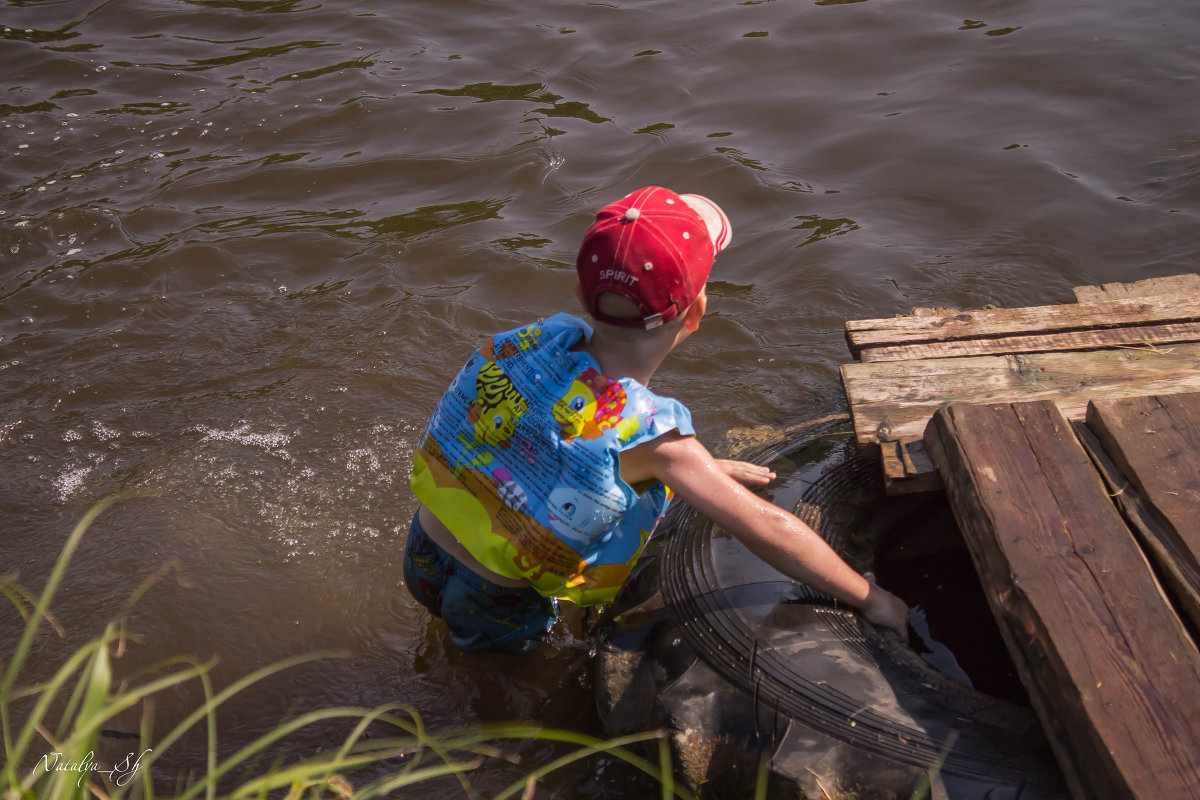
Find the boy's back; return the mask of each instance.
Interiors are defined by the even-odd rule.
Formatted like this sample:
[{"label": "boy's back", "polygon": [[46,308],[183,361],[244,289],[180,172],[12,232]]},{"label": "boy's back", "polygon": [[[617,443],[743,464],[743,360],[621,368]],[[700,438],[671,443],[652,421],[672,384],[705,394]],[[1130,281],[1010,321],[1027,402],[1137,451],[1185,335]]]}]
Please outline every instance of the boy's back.
[{"label": "boy's back", "polygon": [[618,467],[621,452],[673,430],[693,435],[690,413],[680,402],[656,395],[632,378],[613,379],[603,374],[595,357],[578,346],[592,336],[592,329],[578,318],[560,314],[496,336],[470,358],[441,400],[429,423],[425,440],[414,457],[413,488],[418,497],[479,563],[498,575],[527,581],[546,595],[586,604],[611,600],[667,505],[669,494],[660,480],[635,488],[622,481]]}]

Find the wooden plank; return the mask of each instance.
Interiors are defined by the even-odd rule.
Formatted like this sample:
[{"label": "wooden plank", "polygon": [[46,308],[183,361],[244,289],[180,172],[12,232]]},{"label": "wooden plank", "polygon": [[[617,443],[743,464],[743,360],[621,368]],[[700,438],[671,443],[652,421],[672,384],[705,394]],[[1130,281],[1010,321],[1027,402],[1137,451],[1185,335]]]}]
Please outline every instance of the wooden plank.
[{"label": "wooden plank", "polygon": [[1068,424],[1051,402],[977,406],[954,404],[936,414],[924,440],[942,475],[957,518],[1010,651],[1076,799],[1130,798],[1188,800],[1200,799],[1200,725],[1200,654],[1163,596],[1145,560]]},{"label": "wooden plank", "polygon": [[1131,346],[1155,346],[1186,342],[1200,342],[1200,322],[1179,324],[1027,335],[875,347],[862,350],[859,356],[860,361],[893,361],[985,355],[1084,350]]},{"label": "wooden plank", "polygon": [[1114,499],[1142,546],[1163,577],[1165,586],[1176,601],[1185,617],[1192,622],[1194,631],[1200,631],[1200,568],[1195,563],[1194,558],[1185,553],[1177,532],[1155,507],[1142,495],[1141,491],[1114,462],[1099,440],[1084,423],[1076,421],[1073,425],[1076,435],[1084,446]]},{"label": "wooden plank", "polygon": [[939,491],[944,488],[941,479],[927,453],[921,440],[909,441],[880,442],[879,449],[883,469],[886,494],[895,495]]},{"label": "wooden plank", "polygon": [[1131,397],[1094,401],[1087,417],[1088,424],[1123,471],[1170,522],[1185,542],[1193,561],[1200,562],[1200,393],[1184,393],[1154,397]]},{"label": "wooden plank", "polygon": [[871,347],[1031,334],[1150,325],[1161,325],[1200,321],[1200,293],[1174,293],[1165,295],[1133,297],[1082,304],[1069,304],[1007,309],[1001,308],[972,311],[949,311],[943,314],[849,321],[845,323],[847,342],[856,359],[864,349]]},{"label": "wooden plank", "polygon": [[1130,283],[1110,283],[1097,286],[1089,286],[1075,287],[1073,291],[1078,302],[1102,302],[1106,300],[1123,297],[1170,294],[1175,292],[1192,293],[1200,291],[1200,275],[1191,273],[1187,274],[1146,279]]},{"label": "wooden plank", "polygon": [[1088,408],[1087,423],[1121,472],[1158,513],[1151,529],[1156,534],[1155,549],[1165,560],[1164,570],[1183,582],[1185,589],[1200,595],[1200,583],[1193,578],[1200,570],[1200,394],[1191,393],[1177,395],[1098,400]]},{"label": "wooden plank", "polygon": [[859,443],[921,439],[930,416],[939,408],[952,401],[984,403],[1053,399],[1069,419],[1084,419],[1089,400],[1139,395],[1200,391],[1200,344],[1184,344],[1158,350],[1124,349],[1079,352],[919,360],[904,362],[868,362],[842,365],[841,372],[855,430]]}]

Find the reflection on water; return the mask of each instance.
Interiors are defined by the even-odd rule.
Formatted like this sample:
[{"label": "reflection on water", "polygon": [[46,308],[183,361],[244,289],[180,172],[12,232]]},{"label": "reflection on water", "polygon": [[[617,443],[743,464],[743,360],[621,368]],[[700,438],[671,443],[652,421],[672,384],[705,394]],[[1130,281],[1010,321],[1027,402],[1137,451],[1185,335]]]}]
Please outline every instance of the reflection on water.
[{"label": "reflection on water", "polygon": [[[351,657],[310,667],[244,698],[221,720],[233,739],[296,710],[323,704],[409,702],[436,725],[521,717],[588,729],[592,721],[586,646],[563,631],[548,652],[518,667],[449,652],[442,633],[398,586],[401,549],[414,505],[405,485],[410,453],[433,402],[481,336],[571,306],[575,244],[598,205],[642,184],[661,183],[713,196],[730,214],[736,232],[710,283],[711,318],[659,374],[656,388],[688,402],[706,439],[746,425],[780,425],[841,407],[842,322],[925,306],[1029,305],[1070,300],[1069,287],[1196,270],[1200,156],[1196,125],[1199,11],[1187,4],[1085,2],[1070,7],[963,9],[942,0],[785,3],[534,4],[205,0],[0,1],[0,38],[5,78],[0,104],[0,502],[5,530],[0,569],[39,586],[65,533],[92,501],[115,489],[137,489],[140,498],[111,510],[89,534],[57,608],[73,642],[99,629],[145,579],[167,568],[132,613],[141,640],[125,654],[124,670],[178,651],[220,656],[225,676],[313,648],[347,651]],[[579,790],[574,777],[541,787],[538,797],[619,796],[620,777]],[[60,644],[40,643],[39,665],[61,659]],[[499,787],[512,773],[506,765],[482,782]]]}]

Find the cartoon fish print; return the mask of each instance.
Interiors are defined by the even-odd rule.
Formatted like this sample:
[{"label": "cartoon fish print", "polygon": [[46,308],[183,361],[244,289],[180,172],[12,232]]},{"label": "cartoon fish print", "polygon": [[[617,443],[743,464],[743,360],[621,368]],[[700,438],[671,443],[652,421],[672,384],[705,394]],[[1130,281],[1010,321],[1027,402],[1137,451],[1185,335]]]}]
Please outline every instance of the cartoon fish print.
[{"label": "cartoon fish print", "polygon": [[455,469],[455,475],[459,474],[463,466],[479,466],[489,464],[494,458],[492,453],[484,451],[468,458],[469,454],[484,447],[508,448],[518,421],[526,413],[528,406],[527,402],[504,372],[495,362],[487,361],[479,369],[476,380],[476,398],[467,405],[467,420],[472,426],[473,436],[469,438],[465,432],[459,434],[459,440],[465,447],[463,455]]},{"label": "cartoon fish print", "polygon": [[597,392],[602,392],[606,381],[603,375],[593,368],[589,368],[575,378],[565,394],[555,402],[552,408],[552,415],[559,424],[562,437],[568,441],[581,435],[587,423],[593,421],[596,414]]},{"label": "cartoon fish print", "polygon": [[552,415],[559,424],[561,437],[568,441],[578,437],[588,440],[597,438],[607,430],[616,428],[620,439],[627,439],[638,429],[637,417],[622,418],[627,396],[621,384],[608,378],[593,368],[589,368],[574,379],[564,396],[556,401],[552,409]]},{"label": "cartoon fish print", "polygon": [[593,493],[586,493],[574,487],[558,487],[551,491],[546,504],[551,527],[560,538],[569,543],[585,546],[594,542],[603,541],[611,524],[622,514],[624,496],[618,488],[612,487],[606,494],[598,496]]}]

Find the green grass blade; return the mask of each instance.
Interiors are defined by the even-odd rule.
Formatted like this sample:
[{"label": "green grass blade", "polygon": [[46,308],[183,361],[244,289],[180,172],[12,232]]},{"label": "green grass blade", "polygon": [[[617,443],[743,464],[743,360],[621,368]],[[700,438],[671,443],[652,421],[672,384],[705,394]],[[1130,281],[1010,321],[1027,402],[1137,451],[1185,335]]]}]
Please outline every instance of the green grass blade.
[{"label": "green grass blade", "polygon": [[[206,672],[199,676],[204,690],[207,728],[207,746],[206,750],[207,766],[207,774],[211,774],[217,769],[217,747],[216,708],[213,702],[213,689],[210,675]],[[207,800],[215,800],[215,782],[207,782]]]},{"label": "green grass blade", "polygon": [[[390,712],[406,708],[400,705],[385,705],[363,714],[357,725],[345,739],[342,746],[337,753],[338,757],[343,757],[349,753],[372,722],[381,721],[390,717]],[[402,729],[408,729],[408,726],[402,726]]]},{"label": "green grass blade", "polygon": [[14,744],[8,718],[8,704],[19,673],[28,656],[42,619],[47,616],[50,603],[84,534],[97,517],[115,503],[130,495],[124,492],[112,495],[94,504],[73,529],[57,559],[32,615],[24,628],[23,633],[0,682],[0,724],[5,751],[9,756],[5,771],[5,783],[11,785],[16,782],[15,765],[20,759],[12,757]]},{"label": "green grass blade", "polygon": [[[403,720],[389,714],[381,715],[380,720],[391,724],[410,733],[418,739],[419,749],[413,755],[412,763],[414,770],[416,764],[420,763],[424,748],[428,748],[444,762],[452,761],[452,748],[439,738],[430,736],[424,726],[423,720],[418,712],[414,708],[407,706],[399,707],[409,715],[409,720]],[[470,785],[465,773],[459,772],[454,774],[466,794],[469,798],[473,796]],[[476,742],[481,737],[475,737]]]},{"label": "green grass blade", "polygon": [[55,731],[56,738],[63,739],[68,735],[70,723],[74,719],[81,704],[88,685],[84,680],[77,681]]},{"label": "green grass blade", "polygon": [[324,658],[334,657],[335,654],[322,654],[318,653],[291,657],[259,669],[229,685],[180,722],[158,742],[157,746],[146,762],[147,769],[175,742],[202,719],[206,719],[211,711],[249,686],[288,668]]},{"label": "green grass blade", "polygon": [[[63,744],[62,749],[68,760],[80,764],[93,758],[100,725],[112,680],[111,664],[108,657],[107,644],[112,632],[110,627],[101,639],[87,668],[81,676],[80,681],[86,683],[84,698],[78,716],[72,721],[71,734]],[[67,794],[61,800],[72,800],[82,795],[87,773],[82,771],[67,788]]]},{"label": "green grass blade", "polygon": [[[7,596],[25,622],[28,623],[32,618],[30,608],[35,607],[37,603],[37,597],[31,592],[7,576],[0,575],[0,592]],[[60,638],[65,637],[65,631],[52,614],[47,610],[45,617],[48,623],[53,627]]]},{"label": "green grass blade", "polygon": [[51,704],[66,683],[94,653],[97,648],[101,646],[101,640],[92,640],[72,654],[51,679],[36,694],[37,700],[15,741],[6,751],[6,775],[4,783],[10,786],[20,783],[16,776],[16,768],[24,758]]},{"label": "green grass blade", "polygon": [[670,749],[670,743],[668,738],[665,734],[659,737],[659,767],[661,778],[662,794],[663,800],[668,800],[674,795],[674,773]]},{"label": "green grass blade", "polygon": [[[337,707],[309,712],[272,729],[217,765],[210,767],[209,773],[201,782],[191,786],[175,800],[190,800],[203,791],[208,791],[211,796],[218,781],[235,768],[273,744],[299,729],[320,721],[338,718],[371,718],[375,715],[366,709],[351,707]],[[348,748],[342,748],[329,760],[328,764],[354,766],[372,762],[380,758],[380,754],[349,754]],[[394,749],[395,740],[388,740],[388,748]]]},{"label": "green grass blade", "polygon": [[386,795],[401,788],[424,781],[451,774],[459,774],[476,769],[484,762],[484,758],[478,758],[468,762],[450,762],[434,767],[427,767],[387,779],[377,784],[366,787],[360,791],[355,792],[354,800],[365,800],[378,795]]},{"label": "green grass blade", "polygon": [[112,634],[111,626],[100,641],[87,673],[87,686],[83,702],[78,719],[84,722],[101,714],[104,708],[112,682],[112,672],[111,663],[108,656],[107,643]]},{"label": "green grass blade", "polygon": [[922,777],[910,796],[910,800],[922,800],[933,795],[933,785],[949,753],[957,742],[960,733],[956,730],[952,730],[943,744],[938,755]]},{"label": "green grass blade", "polygon": [[95,504],[76,525],[63,547],[32,616],[25,628],[21,639],[0,683],[0,702],[4,701],[10,694],[18,673],[27,657],[40,624],[41,619],[45,617],[51,601],[61,581],[67,567],[83,535],[97,517],[115,503],[129,495],[120,493],[104,499]]},{"label": "green grass blade", "polygon": [[760,759],[757,771],[754,800],[766,800],[769,776],[770,762],[770,758],[764,755]]},{"label": "green grass blade", "polygon": [[[659,738],[663,735],[658,731],[631,735],[608,740],[601,740],[587,735],[558,730],[540,732],[536,738],[575,742],[580,745],[580,749],[540,767],[521,780],[516,782],[496,796],[493,800],[505,800],[523,790],[530,779],[538,779],[566,765],[598,753],[610,753],[645,771],[657,780],[663,781],[663,774],[643,759],[624,749],[627,745]],[[690,792],[678,787],[672,787],[677,797],[695,800]]]}]

